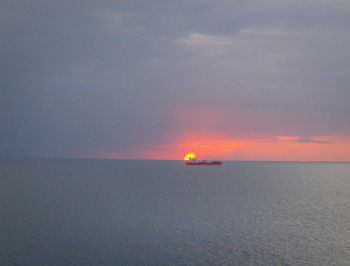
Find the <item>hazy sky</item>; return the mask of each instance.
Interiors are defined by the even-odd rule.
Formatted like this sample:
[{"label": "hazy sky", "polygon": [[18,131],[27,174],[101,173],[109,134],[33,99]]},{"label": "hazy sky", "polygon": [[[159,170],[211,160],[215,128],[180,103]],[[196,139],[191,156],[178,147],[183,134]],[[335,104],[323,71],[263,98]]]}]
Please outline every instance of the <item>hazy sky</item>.
[{"label": "hazy sky", "polygon": [[122,158],[180,159],[187,150],[207,156],[226,159],[307,160],[350,160],[350,4],[349,0],[235,1],[224,0],[196,1],[29,1],[3,1],[0,7],[0,156]]}]

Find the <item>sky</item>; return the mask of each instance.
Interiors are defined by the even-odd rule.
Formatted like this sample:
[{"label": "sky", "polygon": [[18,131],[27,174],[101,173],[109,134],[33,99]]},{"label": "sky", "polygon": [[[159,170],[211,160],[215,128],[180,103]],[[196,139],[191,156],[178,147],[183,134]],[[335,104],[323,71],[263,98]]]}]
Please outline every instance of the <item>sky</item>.
[{"label": "sky", "polygon": [[139,1],[65,1],[16,1],[2,0],[0,6],[0,157],[84,158],[149,159],[182,159],[187,152],[193,152],[202,159],[289,161],[350,161],[350,2],[346,0],[239,0],[163,1],[159,0]]}]

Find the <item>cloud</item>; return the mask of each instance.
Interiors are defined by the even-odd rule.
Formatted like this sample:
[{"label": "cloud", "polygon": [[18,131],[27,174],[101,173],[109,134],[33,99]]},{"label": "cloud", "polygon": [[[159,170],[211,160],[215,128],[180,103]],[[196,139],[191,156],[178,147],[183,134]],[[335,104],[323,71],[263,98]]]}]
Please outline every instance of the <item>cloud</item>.
[{"label": "cloud", "polygon": [[309,138],[299,138],[297,141],[297,142],[302,143],[309,143],[324,144],[334,144],[334,142],[326,140],[319,139]]},{"label": "cloud", "polygon": [[185,37],[177,41],[181,42],[179,43],[184,43],[185,45],[194,46],[200,46],[205,45],[214,46],[218,46],[230,44],[232,43],[232,41],[229,37],[221,36],[216,36],[207,34],[203,34],[196,32],[192,32]]},{"label": "cloud", "polygon": [[289,136],[277,136],[276,139],[281,142],[288,142],[305,143],[324,144],[334,144],[334,142],[330,140],[329,141],[329,137],[307,137]]}]

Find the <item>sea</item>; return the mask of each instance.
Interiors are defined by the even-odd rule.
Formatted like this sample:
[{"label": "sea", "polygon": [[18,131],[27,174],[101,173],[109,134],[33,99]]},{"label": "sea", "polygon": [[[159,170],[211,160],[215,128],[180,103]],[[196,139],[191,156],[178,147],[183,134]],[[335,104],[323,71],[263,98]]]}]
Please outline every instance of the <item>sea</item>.
[{"label": "sea", "polygon": [[262,162],[225,161],[222,166],[187,166],[181,161],[42,159],[0,159],[0,265],[350,265],[350,163]]}]

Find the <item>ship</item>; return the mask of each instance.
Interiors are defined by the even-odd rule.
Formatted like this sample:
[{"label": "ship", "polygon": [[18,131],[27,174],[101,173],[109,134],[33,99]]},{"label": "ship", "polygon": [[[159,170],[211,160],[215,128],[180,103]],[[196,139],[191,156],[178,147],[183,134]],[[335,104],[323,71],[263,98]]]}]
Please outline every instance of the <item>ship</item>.
[{"label": "ship", "polygon": [[193,158],[188,160],[184,163],[187,165],[221,165],[224,164],[220,161],[204,160],[199,160],[195,158]]}]

